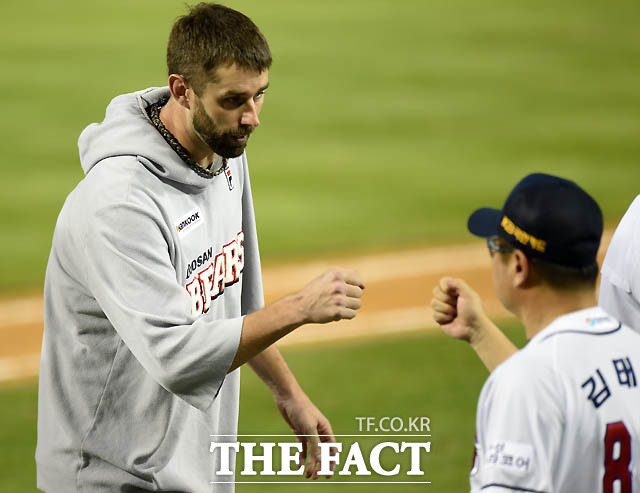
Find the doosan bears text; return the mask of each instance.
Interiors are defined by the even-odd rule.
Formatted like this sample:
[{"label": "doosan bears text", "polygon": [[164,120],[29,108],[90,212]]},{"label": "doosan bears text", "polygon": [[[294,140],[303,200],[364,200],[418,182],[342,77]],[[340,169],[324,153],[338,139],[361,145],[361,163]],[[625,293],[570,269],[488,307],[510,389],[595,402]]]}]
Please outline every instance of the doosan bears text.
[{"label": "doosan bears text", "polygon": [[244,267],[244,234],[241,230],[234,240],[224,245],[221,252],[217,254],[213,260],[207,264],[207,261],[213,256],[213,248],[209,249],[188,265],[187,278],[198,266],[205,265],[203,269],[195,275],[193,279],[185,286],[192,300],[192,314],[196,316],[207,312],[211,306],[211,302],[224,292],[224,288],[238,282]]}]

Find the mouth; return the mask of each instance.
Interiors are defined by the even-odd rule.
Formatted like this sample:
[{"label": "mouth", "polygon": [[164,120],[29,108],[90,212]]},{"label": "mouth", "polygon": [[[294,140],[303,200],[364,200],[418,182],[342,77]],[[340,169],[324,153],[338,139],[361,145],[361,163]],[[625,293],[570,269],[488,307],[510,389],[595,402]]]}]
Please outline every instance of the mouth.
[{"label": "mouth", "polygon": [[244,146],[247,142],[251,133],[252,133],[253,129],[249,127],[242,128],[242,127],[229,132],[228,131],[227,135],[234,144],[238,146]]},{"label": "mouth", "polygon": [[247,143],[249,136],[248,134],[244,135],[236,136],[231,136],[231,138],[235,143],[239,145],[243,145]]}]

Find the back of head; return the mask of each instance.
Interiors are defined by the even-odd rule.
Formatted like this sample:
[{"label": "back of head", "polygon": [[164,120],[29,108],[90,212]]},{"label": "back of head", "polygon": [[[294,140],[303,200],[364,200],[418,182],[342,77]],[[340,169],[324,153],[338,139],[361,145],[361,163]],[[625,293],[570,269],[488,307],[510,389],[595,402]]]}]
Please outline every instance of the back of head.
[{"label": "back of head", "polygon": [[533,269],[538,280],[544,283],[556,291],[573,291],[582,289],[589,290],[595,289],[596,284],[599,271],[599,267],[596,261],[584,267],[569,267],[545,261],[538,258],[531,258]]},{"label": "back of head", "polygon": [[216,69],[223,66],[233,65],[260,73],[270,67],[272,62],[271,54],[267,41],[256,25],[244,14],[219,4],[209,3],[200,3],[190,8],[190,12],[180,18],[175,22],[170,34],[167,49],[167,60],[168,74],[181,74],[197,93],[201,93],[207,82],[213,79]]}]

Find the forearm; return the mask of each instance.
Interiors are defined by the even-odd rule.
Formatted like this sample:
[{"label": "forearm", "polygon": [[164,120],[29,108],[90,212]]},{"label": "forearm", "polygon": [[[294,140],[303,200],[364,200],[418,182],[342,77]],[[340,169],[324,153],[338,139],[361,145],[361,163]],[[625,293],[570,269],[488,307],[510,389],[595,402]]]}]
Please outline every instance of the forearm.
[{"label": "forearm", "polygon": [[272,392],[275,396],[282,397],[290,396],[301,389],[297,381],[277,347],[273,346],[266,349],[249,361],[248,364]]},{"label": "forearm", "polygon": [[261,354],[275,342],[306,322],[303,309],[298,295],[291,295],[244,317],[240,341],[238,349],[229,371],[232,371],[243,364],[257,357],[260,368]]},{"label": "forearm", "polygon": [[329,422],[308,397],[299,385],[277,348],[273,345],[249,361],[249,365],[264,382],[273,394],[276,405],[280,413],[293,432],[303,444],[303,450],[299,457],[300,463],[305,464],[305,477],[317,479],[321,461],[319,442],[336,442]]},{"label": "forearm", "polygon": [[339,269],[331,269],[311,282],[301,290],[251,314],[244,317],[239,347],[229,370],[233,370],[252,359],[278,340],[305,323],[325,323],[345,319],[350,319],[356,316],[356,310],[360,308],[362,292],[364,285],[356,272]]},{"label": "forearm", "polygon": [[478,323],[478,327],[472,333],[469,343],[486,367],[491,372],[498,366],[514,353],[518,351],[517,347],[511,342],[497,326],[486,317],[483,317]]},{"label": "forearm", "polygon": [[365,287],[356,272],[339,269],[331,269],[314,280],[297,293],[244,317],[240,344],[231,369],[247,362],[273,393],[279,412],[304,445],[300,459],[303,463],[308,457],[305,476],[316,478],[320,465],[320,453],[318,442],[323,441],[335,441],[330,424],[302,390],[276,347],[271,345],[276,341],[301,325],[307,323],[326,323],[343,319],[352,319],[361,305],[362,291]]}]

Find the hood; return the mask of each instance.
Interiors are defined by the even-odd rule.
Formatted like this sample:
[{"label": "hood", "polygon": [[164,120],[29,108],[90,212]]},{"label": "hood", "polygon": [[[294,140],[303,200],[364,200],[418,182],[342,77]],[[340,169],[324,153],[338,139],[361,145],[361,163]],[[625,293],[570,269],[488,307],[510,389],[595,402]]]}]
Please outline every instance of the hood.
[{"label": "hood", "polygon": [[168,88],[150,88],[139,92],[122,95],[113,99],[107,107],[104,120],[99,123],[90,124],[80,135],[78,142],[81,164],[86,175],[96,164],[105,159],[118,156],[133,156],[151,172],[161,177],[187,185],[202,188],[211,184],[211,179],[200,176],[190,169],[167,143],[153,125],[145,110],[152,104],[170,95]]}]

